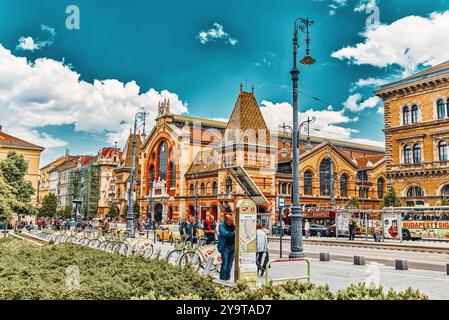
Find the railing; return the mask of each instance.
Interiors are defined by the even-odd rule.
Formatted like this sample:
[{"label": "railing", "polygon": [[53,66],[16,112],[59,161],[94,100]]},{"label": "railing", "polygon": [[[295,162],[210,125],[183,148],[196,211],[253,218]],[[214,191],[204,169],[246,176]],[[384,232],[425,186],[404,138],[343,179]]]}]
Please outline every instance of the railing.
[{"label": "railing", "polygon": [[310,261],[306,258],[292,258],[288,259],[278,259],[270,260],[267,265],[266,268],[265,280],[266,284],[269,280],[268,277],[270,268],[273,263],[295,262],[300,262],[305,261],[307,266],[306,270],[307,274],[306,276],[300,276],[284,278],[270,279],[272,282],[276,282],[292,280],[307,280],[308,284],[311,280],[311,276],[310,274],[311,268]]}]

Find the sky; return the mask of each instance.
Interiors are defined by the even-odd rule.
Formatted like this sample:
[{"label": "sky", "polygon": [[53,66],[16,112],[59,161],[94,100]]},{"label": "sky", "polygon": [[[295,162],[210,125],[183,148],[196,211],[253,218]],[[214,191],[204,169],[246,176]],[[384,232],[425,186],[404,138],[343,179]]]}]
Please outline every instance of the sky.
[{"label": "sky", "polygon": [[[71,154],[96,154],[100,148],[115,145],[123,146],[132,124],[135,113],[143,107],[148,114],[147,131],[154,125],[158,101],[170,99],[172,112],[222,120],[228,119],[237,98],[241,82],[248,92],[254,84],[256,96],[268,126],[275,129],[282,123],[292,122],[291,95],[292,41],[294,20],[298,17],[312,19],[310,50],[317,63],[311,66],[300,66],[300,118],[316,116],[311,135],[383,146],[383,104],[373,93],[380,85],[391,82],[449,59],[449,0],[239,0],[152,1],[148,0],[107,1],[81,0],[0,0],[0,122],[4,131],[46,148],[40,161],[43,165],[63,154],[68,147]],[[304,34],[300,33],[300,55],[305,55]]]}]

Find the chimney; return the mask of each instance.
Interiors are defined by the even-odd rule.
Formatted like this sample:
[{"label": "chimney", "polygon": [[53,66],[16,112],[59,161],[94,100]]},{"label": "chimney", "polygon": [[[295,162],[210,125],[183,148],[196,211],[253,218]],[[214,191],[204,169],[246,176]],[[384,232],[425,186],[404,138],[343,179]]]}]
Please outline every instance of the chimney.
[{"label": "chimney", "polygon": [[2,125],[0,125],[0,132],[2,132]]}]

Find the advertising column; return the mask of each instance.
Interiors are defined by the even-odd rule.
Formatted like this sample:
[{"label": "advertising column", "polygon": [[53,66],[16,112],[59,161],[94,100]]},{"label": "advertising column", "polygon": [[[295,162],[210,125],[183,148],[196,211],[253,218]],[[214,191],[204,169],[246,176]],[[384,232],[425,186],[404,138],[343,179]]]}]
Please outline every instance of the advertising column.
[{"label": "advertising column", "polygon": [[256,253],[257,238],[256,240],[257,209],[256,203],[249,199],[244,199],[237,202],[236,207],[236,217],[235,221],[236,225],[235,250],[235,281],[241,280],[245,280],[252,285],[256,286],[257,276]]}]

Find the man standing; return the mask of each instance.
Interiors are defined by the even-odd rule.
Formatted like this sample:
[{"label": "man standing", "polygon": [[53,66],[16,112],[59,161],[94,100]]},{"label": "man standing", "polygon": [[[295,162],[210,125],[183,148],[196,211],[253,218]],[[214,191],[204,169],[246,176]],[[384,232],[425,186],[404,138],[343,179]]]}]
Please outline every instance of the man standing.
[{"label": "man standing", "polygon": [[222,257],[222,261],[220,273],[220,280],[225,281],[230,281],[230,276],[234,260],[235,250],[235,226],[233,217],[227,213],[224,220],[219,224],[219,228],[218,251],[220,252]]},{"label": "man standing", "polygon": [[209,219],[206,219],[203,225],[203,229],[206,239],[206,245],[210,244],[215,241],[216,226],[215,219],[215,218],[212,214],[211,216],[210,214]]},{"label": "man standing", "polygon": [[[257,239],[256,252],[256,261],[258,269],[258,272],[262,277],[264,273],[269,259],[268,246],[268,238],[266,233],[262,228],[261,224],[257,224],[256,239]],[[264,258],[264,262],[262,264],[262,262],[263,257]],[[265,258],[264,256],[265,253]]]},{"label": "man standing", "polygon": [[310,228],[310,224],[308,220],[306,218],[304,226],[305,237],[308,238],[309,236]]},{"label": "man standing", "polygon": [[196,243],[196,240],[198,225],[194,223],[194,218],[191,216],[189,216],[187,220],[187,222],[184,228],[184,233],[188,240],[192,242],[192,243]]},{"label": "man standing", "polygon": [[348,223],[349,235],[349,240],[354,240],[354,232],[355,226],[353,221],[351,220],[353,219],[349,219]]}]

